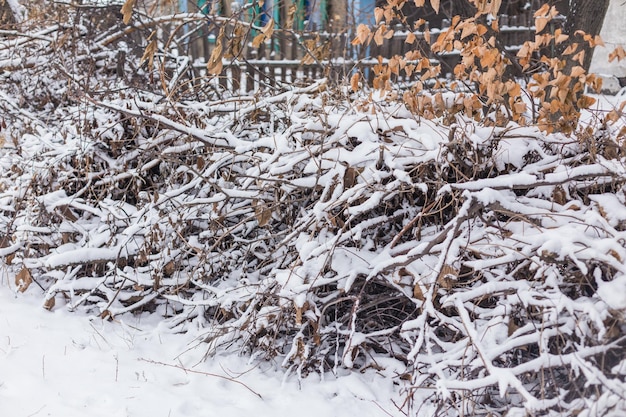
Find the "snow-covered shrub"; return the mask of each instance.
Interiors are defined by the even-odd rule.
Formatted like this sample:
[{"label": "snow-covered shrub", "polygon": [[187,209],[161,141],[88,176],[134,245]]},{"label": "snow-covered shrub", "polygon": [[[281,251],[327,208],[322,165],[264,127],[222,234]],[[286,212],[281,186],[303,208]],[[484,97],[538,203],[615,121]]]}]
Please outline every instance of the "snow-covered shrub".
[{"label": "snow-covered shrub", "polygon": [[[575,135],[549,134],[511,122],[502,127],[477,122],[459,112],[447,120],[421,118],[391,96],[352,94],[321,81],[308,87],[288,89],[279,94],[205,100],[169,100],[147,76],[141,89],[96,65],[92,75],[70,70],[61,63],[85,46],[76,39],[53,50],[36,49],[43,64],[3,73],[3,146],[0,150],[0,255],[23,291],[41,287],[46,308],[80,309],[113,320],[125,314],[158,313],[174,332],[197,326],[205,329],[208,354],[235,349],[282,365],[302,377],[311,372],[376,369],[393,377],[408,399],[401,409],[415,416],[427,406],[430,414],[454,416],[478,414],[601,415],[625,409],[626,220],[623,116],[618,108],[579,128]],[[112,50],[99,43],[103,56],[113,56]],[[0,48],[3,60],[14,49]]]}]

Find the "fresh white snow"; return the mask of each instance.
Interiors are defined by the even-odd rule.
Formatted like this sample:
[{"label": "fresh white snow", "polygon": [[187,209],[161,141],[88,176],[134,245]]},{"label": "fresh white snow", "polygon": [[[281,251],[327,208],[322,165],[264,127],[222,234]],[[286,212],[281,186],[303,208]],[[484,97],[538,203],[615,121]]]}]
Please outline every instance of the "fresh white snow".
[{"label": "fresh white snow", "polygon": [[151,316],[136,317],[125,315],[119,321],[109,322],[79,313],[70,313],[64,308],[56,308],[50,312],[41,307],[42,294],[33,287],[25,293],[16,293],[11,278],[4,271],[0,285],[0,416],[20,417],[39,416],[82,417],[170,417],[219,416],[223,417],[306,416],[401,416],[393,401],[399,404],[399,388],[395,387],[390,378],[384,378],[372,370],[363,374],[353,373],[341,376],[325,375],[322,381],[317,374],[299,381],[295,375],[286,378],[278,366],[268,363],[250,362],[246,356],[230,355],[202,359],[207,349],[197,339],[208,329],[194,329],[185,334],[173,334],[158,323],[160,318]]}]

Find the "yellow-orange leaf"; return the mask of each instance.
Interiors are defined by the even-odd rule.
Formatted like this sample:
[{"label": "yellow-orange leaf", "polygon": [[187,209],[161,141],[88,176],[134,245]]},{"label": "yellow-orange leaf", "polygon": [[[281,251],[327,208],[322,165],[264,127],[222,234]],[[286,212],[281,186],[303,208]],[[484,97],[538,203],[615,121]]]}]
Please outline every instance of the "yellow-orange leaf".
[{"label": "yellow-orange leaf", "polygon": [[491,67],[494,63],[499,52],[496,50],[489,50],[485,53],[484,53],[480,61],[481,64],[484,68]]},{"label": "yellow-orange leaf", "polygon": [[366,43],[371,33],[370,29],[367,25],[363,24],[359,24],[357,28],[357,33],[355,38],[352,42],[353,45],[363,44]]},{"label": "yellow-orange leaf", "polygon": [[521,93],[521,88],[520,84],[516,83],[512,83],[514,84],[510,86],[508,92],[509,95],[514,96],[519,96]]},{"label": "yellow-orange leaf", "polygon": [[562,55],[569,55],[575,52],[578,48],[578,43],[574,43],[570,45],[562,52]]},{"label": "yellow-orange leaf", "polygon": [[355,73],[351,78],[350,82],[351,88],[354,92],[358,91],[359,89],[359,85],[360,75],[359,73]]},{"label": "yellow-orange leaf", "polygon": [[461,34],[461,39],[463,39],[473,34],[477,34],[477,27],[473,22],[469,22],[465,24],[464,23]]},{"label": "yellow-orange leaf", "polygon": [[297,11],[297,6],[293,3],[289,8],[288,10],[287,17],[285,24],[285,28],[290,29],[292,29],[295,20],[295,16]]},{"label": "yellow-orange leaf", "polygon": [[525,103],[523,102],[516,102],[513,107],[515,113],[520,114],[524,114],[522,113],[526,112],[527,107]]},{"label": "yellow-orange leaf", "polygon": [[425,4],[425,0],[414,0],[414,2],[417,8],[418,7],[423,7]]},{"label": "yellow-orange leaf", "polygon": [[491,7],[489,13],[493,15],[493,16],[497,16],[499,13],[499,11],[501,6],[502,0],[492,0],[491,3]]},{"label": "yellow-orange leaf", "polygon": [[375,43],[379,46],[383,44],[384,41],[383,32],[384,34],[383,29],[384,25],[380,27],[376,30],[376,31],[373,38]]},{"label": "yellow-orange leaf", "polygon": [[596,101],[597,100],[593,98],[588,96],[583,96],[578,100],[577,104],[580,109],[587,108],[591,107]]},{"label": "yellow-orange leaf", "polygon": [[625,58],[626,56],[626,52],[622,46],[618,46],[614,51],[609,54],[609,62],[613,62],[617,58],[618,62]]},{"label": "yellow-orange leaf", "polygon": [[534,17],[545,16],[547,16],[548,12],[549,12],[550,8],[549,4],[545,3],[543,6],[534,13]]},{"label": "yellow-orange leaf", "polygon": [[549,20],[547,17],[537,17],[535,20],[536,33],[538,33],[544,30]]},{"label": "yellow-orange leaf", "polygon": [[600,36],[601,35],[596,35],[593,42],[595,44],[592,46],[605,46],[605,44]]},{"label": "yellow-orange leaf", "polygon": [[586,51],[582,50],[572,57],[573,60],[577,60],[581,65],[583,65],[585,54],[585,52]]},{"label": "yellow-orange leaf", "polygon": [[147,46],[142,56],[140,61],[140,65],[143,64],[147,59],[148,63],[148,68],[152,68],[153,64],[154,56],[157,50],[157,46],[156,37],[154,37]]},{"label": "yellow-orange leaf", "polygon": [[121,12],[123,16],[123,20],[124,24],[129,24],[132,16],[132,13],[136,0],[126,0],[121,9]]},{"label": "yellow-orange leaf", "polygon": [[409,44],[413,44],[416,40],[416,36],[413,32],[409,32],[407,35],[405,42]]},{"label": "yellow-orange leaf", "polygon": [[585,74],[585,69],[580,66],[576,66],[572,68],[571,72],[571,76],[574,77],[578,77],[584,74]]},{"label": "yellow-orange leaf", "polygon": [[552,100],[549,105],[550,111],[552,113],[557,113],[561,107],[561,104],[556,100]]},{"label": "yellow-orange leaf", "polygon": [[265,34],[266,37],[271,37],[274,31],[274,26],[275,24],[273,19],[270,19],[270,20],[261,30],[262,33]]},{"label": "yellow-orange leaf", "polygon": [[261,33],[257,35],[253,38],[252,45],[254,48],[259,48],[266,38],[266,35],[263,33]]},{"label": "yellow-orange leaf", "polygon": [[[215,75],[219,75],[222,71],[223,67],[222,56],[222,49],[221,44],[218,43],[212,53],[207,64],[207,70],[210,74]],[[262,36],[261,34],[257,36]]]},{"label": "yellow-orange leaf", "polygon": [[557,29],[555,32],[554,38],[556,44],[559,44],[565,41],[569,38],[569,36],[565,34],[562,34],[561,29]]},{"label": "yellow-orange leaf", "polygon": [[431,5],[433,9],[437,14],[439,13],[440,1],[441,0],[430,0],[431,4]]},{"label": "yellow-orange leaf", "polygon": [[384,13],[384,9],[380,8],[381,7],[376,7],[374,11],[375,16],[375,20],[376,24],[380,23],[380,22],[383,17]]}]

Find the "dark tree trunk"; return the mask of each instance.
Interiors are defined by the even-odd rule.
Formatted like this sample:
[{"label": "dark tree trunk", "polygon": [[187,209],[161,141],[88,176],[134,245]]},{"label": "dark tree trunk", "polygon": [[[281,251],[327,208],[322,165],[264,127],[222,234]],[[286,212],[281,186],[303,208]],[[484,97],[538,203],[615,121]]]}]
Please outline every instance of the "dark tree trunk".
[{"label": "dark tree trunk", "polygon": [[5,27],[15,25],[16,21],[13,10],[11,8],[7,0],[0,0],[0,27]]},{"label": "dark tree trunk", "polygon": [[[593,52],[593,48],[579,35],[575,36],[574,33],[580,30],[594,37],[600,33],[609,4],[611,0],[571,0],[566,22],[564,28],[566,33],[570,35],[570,43],[575,42],[580,44],[585,52],[583,63],[582,65],[585,70],[588,70],[590,66]],[[578,65],[576,62],[570,65]]]}]

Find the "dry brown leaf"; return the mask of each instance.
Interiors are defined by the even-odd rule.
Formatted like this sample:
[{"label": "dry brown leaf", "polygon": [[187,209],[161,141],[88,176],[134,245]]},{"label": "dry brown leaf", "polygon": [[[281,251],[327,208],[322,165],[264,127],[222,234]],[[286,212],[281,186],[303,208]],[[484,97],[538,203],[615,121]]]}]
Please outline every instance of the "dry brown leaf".
[{"label": "dry brown leaf", "polygon": [[549,21],[550,20],[546,17],[537,17],[535,20],[536,33],[539,33],[543,31],[547,25],[547,24]]},{"label": "dry brown leaf", "polygon": [[295,19],[295,15],[297,10],[297,6],[293,3],[289,8],[285,25],[286,30],[287,29],[292,29]]},{"label": "dry brown leaf", "polygon": [[567,195],[564,189],[560,186],[556,186],[553,191],[552,194],[552,200],[556,203],[560,205],[565,205],[567,202]]},{"label": "dry brown leaf", "polygon": [[435,107],[437,109],[442,111],[446,109],[445,103],[443,99],[443,94],[442,96],[441,92],[437,92],[434,97]]},{"label": "dry brown leaf", "polygon": [[357,45],[366,43],[371,33],[370,29],[367,25],[363,24],[359,24],[357,28],[357,31],[355,39],[352,42],[353,45]]},{"label": "dry brown leaf", "polygon": [[263,33],[259,33],[261,34],[256,35],[253,40],[252,42],[252,46],[255,48],[259,48],[265,40],[266,39],[266,35]]},{"label": "dry brown leaf", "polygon": [[233,35],[231,39],[228,43],[228,50],[226,54],[225,53],[226,58],[235,59],[240,57],[243,51],[243,46],[247,33],[245,28],[241,23],[236,23],[233,31]]},{"label": "dry brown leaf", "polygon": [[[223,67],[222,56],[223,56],[221,43],[218,42],[211,55],[207,63],[207,70],[210,74],[215,75],[219,75],[222,71]],[[261,36],[263,35],[258,35]]]},{"label": "dry brown leaf", "polygon": [[578,77],[586,73],[583,67],[579,66],[576,66],[572,68],[571,73],[570,75],[573,77]]},{"label": "dry brown leaf", "polygon": [[544,5],[534,13],[534,17],[545,16],[547,16],[550,10],[550,5],[546,3]]},{"label": "dry brown leaf", "polygon": [[157,45],[156,38],[151,35],[152,39],[146,47],[140,61],[140,65],[142,65],[147,59],[148,63],[148,68],[152,68],[153,66],[154,57],[157,50]]},{"label": "dry brown leaf", "polygon": [[554,38],[555,44],[559,44],[569,39],[569,35],[563,34],[560,32],[560,28],[555,34]]},{"label": "dry brown leaf", "polygon": [[489,13],[493,15],[494,16],[498,16],[501,6],[502,0],[492,0],[490,4],[490,8]]},{"label": "dry brown leaf", "polygon": [[356,92],[357,90],[358,92],[359,88],[360,74],[358,73],[354,73],[356,74],[353,74],[350,80],[350,84],[352,91]]},{"label": "dry brown leaf", "polygon": [[296,317],[295,322],[296,320],[296,325],[301,325],[302,323],[302,308],[298,306],[296,306]]},{"label": "dry brown leaf", "polygon": [[382,19],[384,15],[384,9],[379,7],[376,7],[374,11],[375,17],[375,23],[378,24]]},{"label": "dry brown leaf", "polygon": [[273,17],[261,30],[262,33],[268,38],[269,38],[273,35],[275,23]]},{"label": "dry brown leaf", "polygon": [[523,102],[521,101],[519,101],[514,104],[513,108],[516,114],[521,114],[525,113],[527,109],[527,105]]},{"label": "dry brown leaf", "polygon": [[175,265],[174,261],[170,261],[164,266],[163,270],[166,275],[166,276],[170,276],[174,273],[175,269]]},{"label": "dry brown leaf", "polygon": [[132,13],[136,0],[126,0],[121,9],[121,12],[123,16],[123,20],[124,24],[129,24],[132,16]]},{"label": "dry brown leaf", "polygon": [[50,298],[45,300],[43,305],[43,309],[44,308],[49,311],[53,309],[55,305],[55,297],[53,296]]},{"label": "dry brown leaf", "polygon": [[344,175],[343,181],[344,185],[344,189],[347,189],[352,187],[357,183],[357,179],[359,175],[359,171],[356,169],[352,167],[348,167],[345,172]]},{"label": "dry brown leaf", "polygon": [[425,298],[422,290],[419,284],[415,284],[413,288],[413,297],[418,300],[423,301],[425,300]]},{"label": "dry brown leaf", "polygon": [[374,35],[374,41],[376,45],[380,46],[382,45],[384,41],[384,37],[386,26],[382,24],[376,31]]},{"label": "dry brown leaf", "polygon": [[625,58],[626,58],[626,51],[622,46],[618,46],[614,51],[609,54],[609,62],[611,62],[617,58],[618,62]]},{"label": "dry brown leaf", "polygon": [[596,99],[592,97],[583,95],[577,102],[577,104],[578,108],[582,109],[586,109],[590,107],[594,104],[596,103]]},{"label": "dry brown leaf", "polygon": [[204,158],[200,156],[198,156],[196,162],[196,167],[198,171],[202,171],[206,165],[206,162]]},{"label": "dry brown leaf", "polygon": [[476,24],[473,23],[475,22],[468,22],[462,25],[461,39],[463,39],[473,34],[477,34],[477,28]]},{"label": "dry brown leaf", "polygon": [[593,43],[592,47],[597,46],[606,46],[603,40],[600,35],[596,35],[592,43]]},{"label": "dry brown leaf", "polygon": [[452,289],[456,284],[457,278],[458,280],[459,271],[455,268],[447,264],[442,267],[437,279],[437,283],[443,288],[447,290]]},{"label": "dry brown leaf", "polygon": [[256,220],[257,218],[258,226],[262,227],[268,224],[272,216],[272,212],[270,208],[264,202],[260,202],[254,199],[253,204]]},{"label": "dry brown leaf", "polygon": [[622,263],[622,260],[619,254],[619,253],[612,249],[609,250],[609,255],[610,255],[615,258],[618,262]]},{"label": "dry brown leaf", "polygon": [[584,61],[585,54],[585,50],[581,50],[581,51],[574,55],[572,58],[574,61],[578,61],[580,65],[583,65]]},{"label": "dry brown leaf", "polygon": [[32,276],[30,272],[27,268],[22,268],[18,273],[15,278],[15,284],[19,292],[25,292],[33,281]]},{"label": "dry brown leaf", "polygon": [[67,205],[60,205],[55,208],[58,213],[71,222],[76,222],[78,219],[72,212],[69,206]]},{"label": "dry brown leaf", "polygon": [[434,10],[438,15],[439,12],[440,4],[440,0],[431,0],[431,5]]}]

